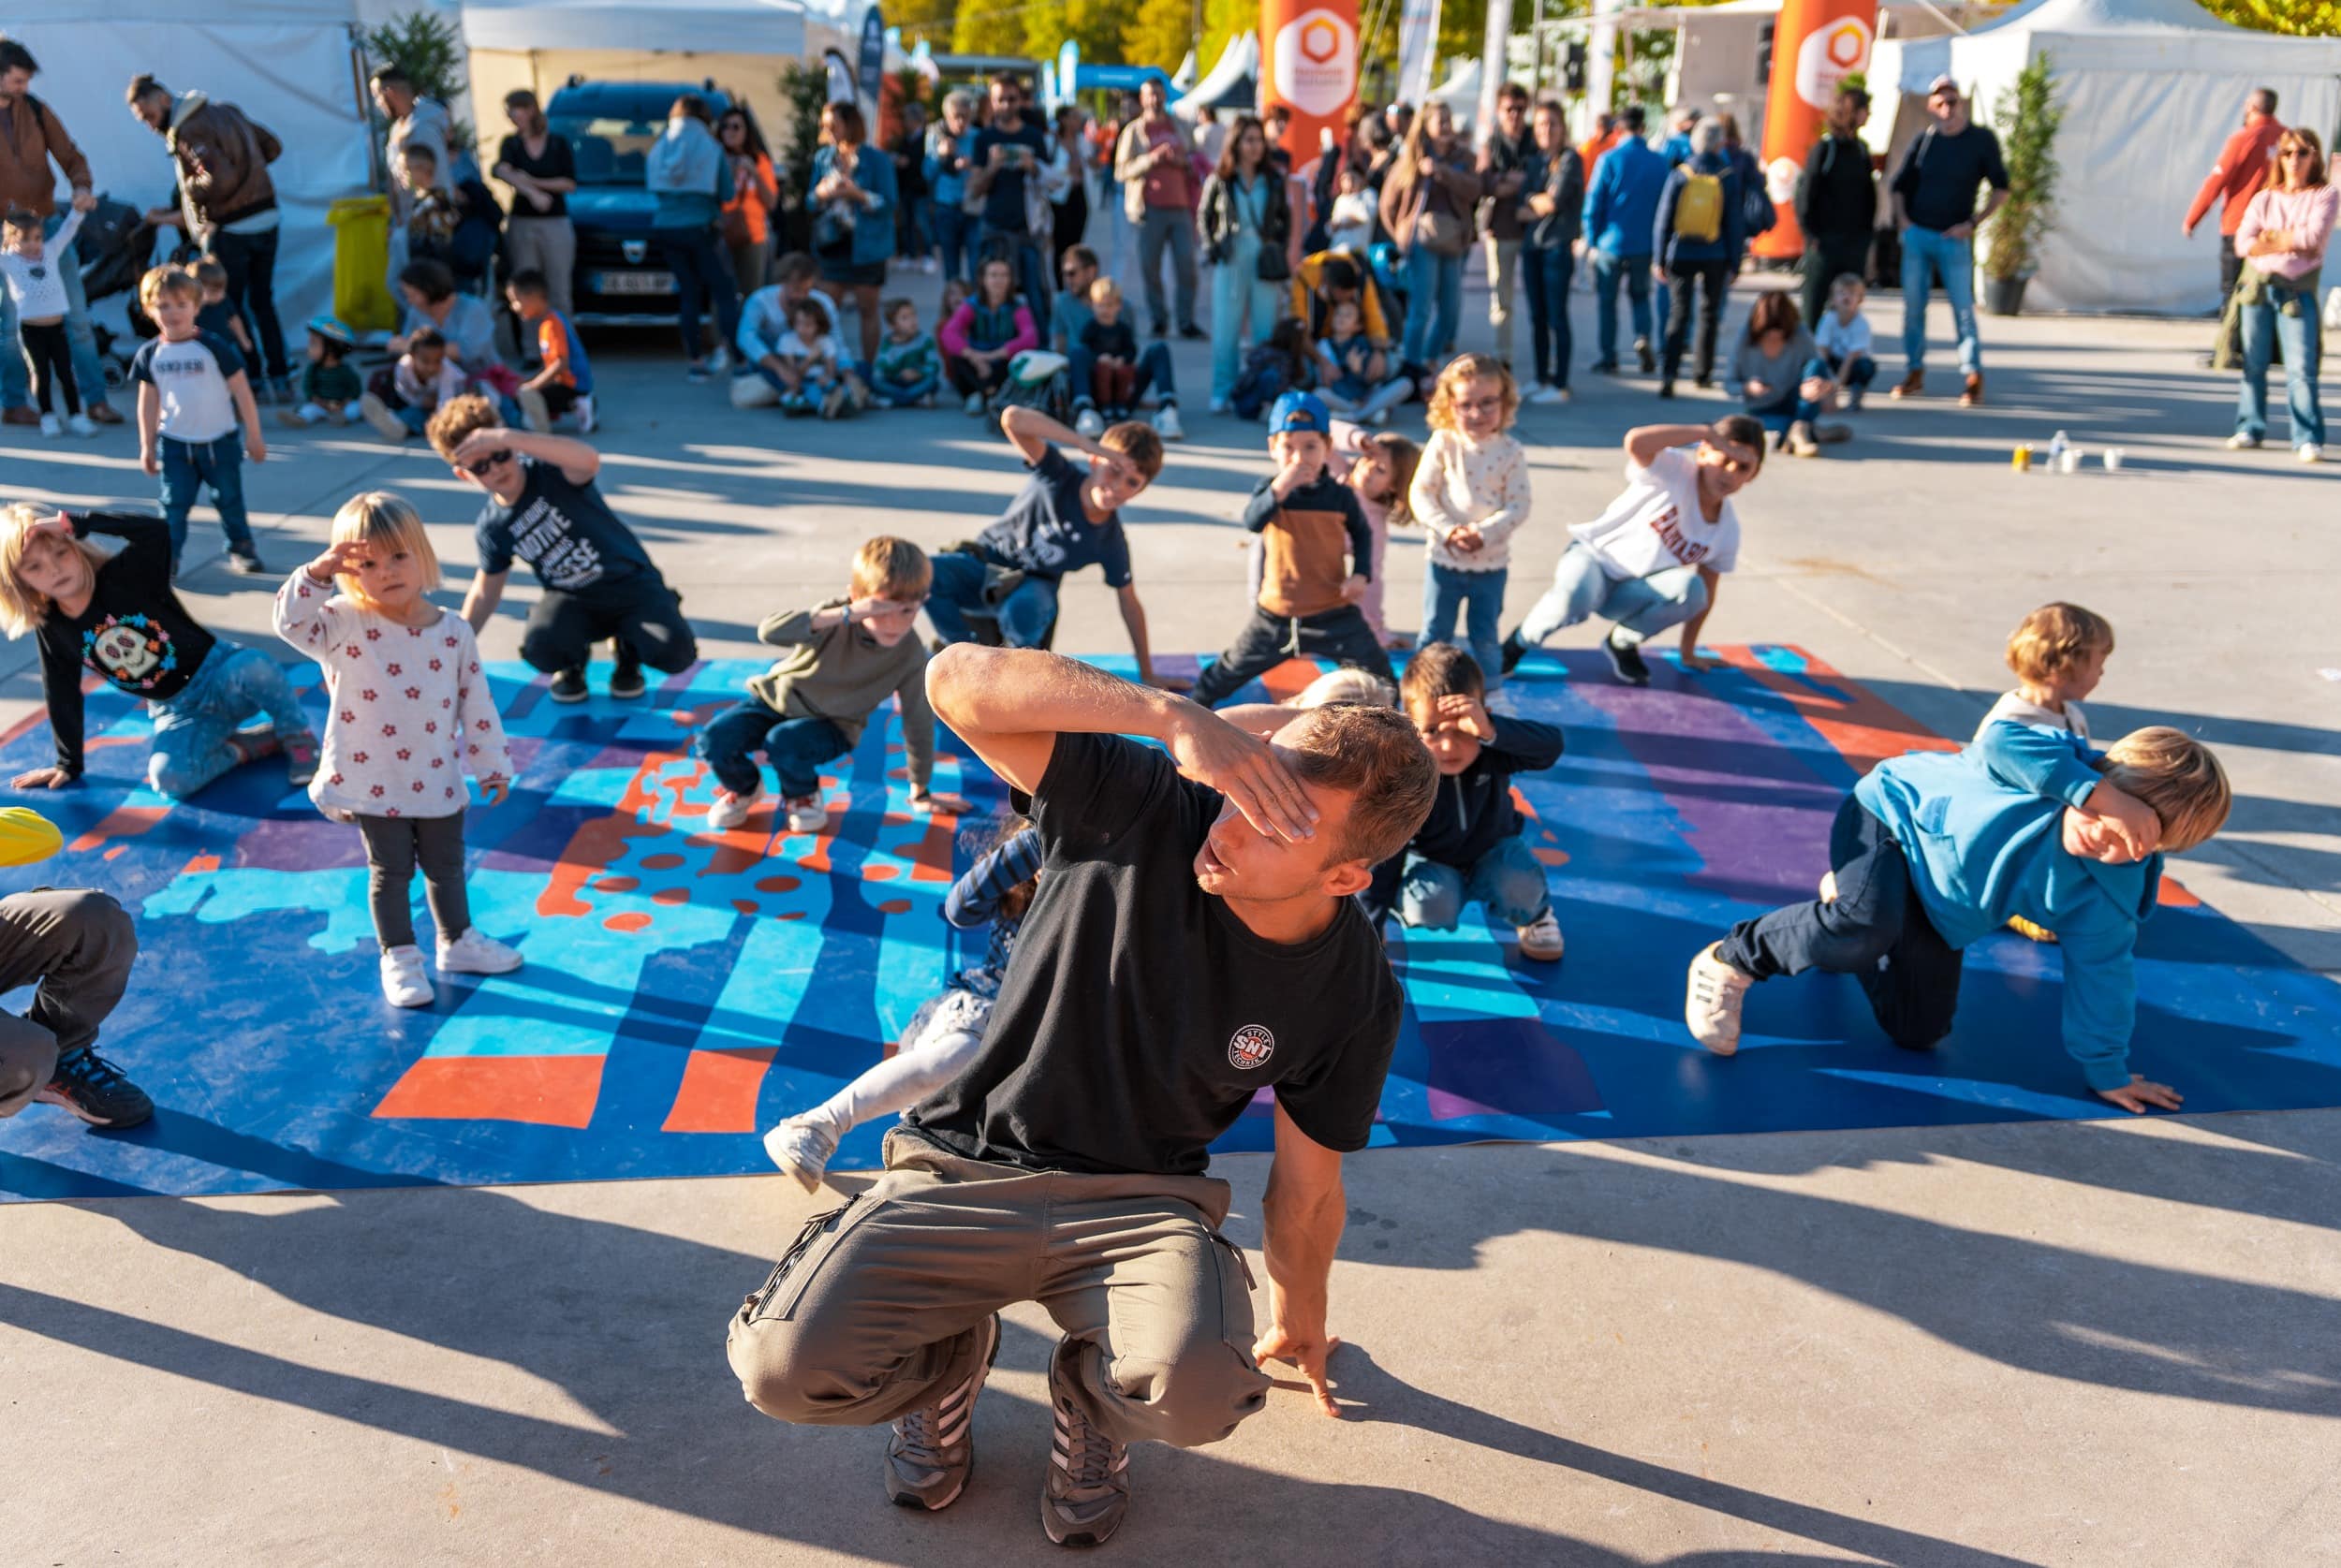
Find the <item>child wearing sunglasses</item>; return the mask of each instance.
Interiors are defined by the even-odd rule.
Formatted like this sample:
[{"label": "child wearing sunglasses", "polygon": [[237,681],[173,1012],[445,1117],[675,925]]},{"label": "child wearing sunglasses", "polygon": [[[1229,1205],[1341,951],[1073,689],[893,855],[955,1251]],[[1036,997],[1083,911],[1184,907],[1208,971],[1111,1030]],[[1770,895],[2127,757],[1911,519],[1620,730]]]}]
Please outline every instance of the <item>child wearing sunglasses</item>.
[{"label": "child wearing sunglasses", "polygon": [[697,660],[696,640],[674,591],[668,586],[639,539],[608,506],[595,482],[601,462],[596,448],[575,438],[508,429],[495,405],[479,395],[464,395],[443,403],[427,427],[433,447],[456,473],[489,495],[476,526],[479,564],[463,608],[464,617],[479,633],[498,607],[515,558],[531,564],[543,589],[527,618],[519,651],[526,664],[552,676],[549,694],[554,702],[578,703],[587,699],[586,670],[594,645],[606,638],[616,644],[608,695],[621,700],[639,698],[646,692],[643,666],[672,675]]}]

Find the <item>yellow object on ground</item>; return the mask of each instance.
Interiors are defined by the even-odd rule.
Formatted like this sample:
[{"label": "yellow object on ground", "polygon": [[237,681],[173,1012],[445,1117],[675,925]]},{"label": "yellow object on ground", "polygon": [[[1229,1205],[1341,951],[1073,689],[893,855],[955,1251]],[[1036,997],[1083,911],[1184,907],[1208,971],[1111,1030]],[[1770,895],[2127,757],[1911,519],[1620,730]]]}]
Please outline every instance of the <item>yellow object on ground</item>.
[{"label": "yellow object on ground", "polygon": [[32,864],[47,858],[59,851],[63,843],[61,831],[57,827],[35,812],[22,807],[0,807],[0,866],[19,866]]}]

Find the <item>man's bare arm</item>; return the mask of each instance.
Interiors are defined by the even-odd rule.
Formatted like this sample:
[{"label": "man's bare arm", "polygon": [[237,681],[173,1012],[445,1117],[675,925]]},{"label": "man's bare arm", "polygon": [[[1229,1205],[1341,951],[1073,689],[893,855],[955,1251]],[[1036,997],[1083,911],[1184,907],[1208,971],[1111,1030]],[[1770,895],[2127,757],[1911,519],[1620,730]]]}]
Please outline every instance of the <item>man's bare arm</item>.
[{"label": "man's bare arm", "polygon": [[1338,1418],[1340,1412],[1327,1386],[1326,1360],[1338,1340],[1327,1332],[1329,1278],[1346,1216],[1340,1153],[1307,1137],[1279,1102],[1274,1116],[1274,1154],[1262,1204],[1263,1249],[1270,1277],[1271,1326],[1255,1346],[1256,1358],[1287,1360],[1303,1371],[1322,1414]]}]

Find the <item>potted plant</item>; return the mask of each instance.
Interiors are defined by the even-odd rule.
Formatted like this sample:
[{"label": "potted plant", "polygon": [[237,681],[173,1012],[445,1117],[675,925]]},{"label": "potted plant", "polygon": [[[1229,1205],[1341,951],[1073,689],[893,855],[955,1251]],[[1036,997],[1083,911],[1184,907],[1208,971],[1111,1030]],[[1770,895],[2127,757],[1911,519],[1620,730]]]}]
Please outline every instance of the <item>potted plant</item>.
[{"label": "potted plant", "polygon": [[2037,270],[2039,244],[2054,226],[2055,188],[2060,172],[2053,148],[2064,113],[2055,101],[2050,56],[2043,51],[2033,58],[1995,100],[1994,121],[2009,179],[2009,195],[1989,224],[1982,264],[1985,311],[1997,315],[2013,315],[2021,310],[2025,285]]}]

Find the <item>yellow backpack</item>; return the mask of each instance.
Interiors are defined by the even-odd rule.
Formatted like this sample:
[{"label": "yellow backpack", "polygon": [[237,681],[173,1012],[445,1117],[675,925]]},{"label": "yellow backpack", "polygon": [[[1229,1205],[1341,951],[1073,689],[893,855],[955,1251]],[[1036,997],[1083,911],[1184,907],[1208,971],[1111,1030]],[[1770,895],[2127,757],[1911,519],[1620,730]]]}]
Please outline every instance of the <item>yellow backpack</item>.
[{"label": "yellow backpack", "polygon": [[1724,192],[1721,177],[1711,173],[1690,173],[1679,196],[1675,211],[1674,228],[1678,238],[1703,242],[1714,242],[1722,233]]}]

